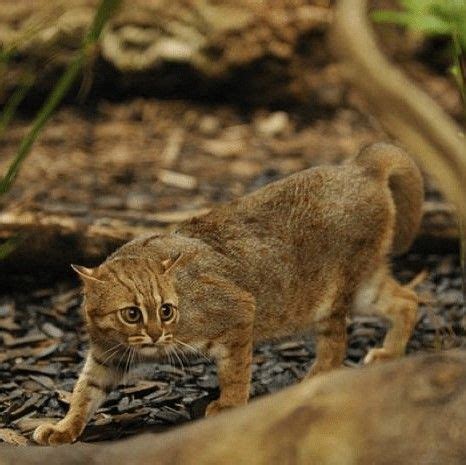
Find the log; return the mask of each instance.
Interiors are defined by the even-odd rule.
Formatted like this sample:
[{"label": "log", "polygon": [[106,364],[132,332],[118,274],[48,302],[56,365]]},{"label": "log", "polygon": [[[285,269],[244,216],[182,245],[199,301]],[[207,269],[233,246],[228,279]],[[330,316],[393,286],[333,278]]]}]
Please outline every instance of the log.
[{"label": "log", "polygon": [[[42,269],[57,272],[63,272],[69,269],[70,263],[82,263],[88,265],[98,264],[117,248],[137,236],[167,231],[178,222],[207,213],[209,208],[201,208],[196,210],[172,211],[153,213],[110,210],[100,210],[75,213],[66,210],[59,213],[50,213],[42,211],[10,211],[0,212],[0,242],[18,236],[24,238],[10,255],[0,262],[0,272],[36,272]],[[424,216],[418,238],[418,249],[435,252],[440,248],[455,248],[458,235],[456,221],[452,207],[442,202],[431,201],[424,204]]]},{"label": "log", "polygon": [[406,465],[464,465],[466,457],[466,351],[447,352],[408,357],[393,362],[357,369],[341,369],[304,382],[226,413],[198,421],[161,435],[147,434],[127,440],[100,445],[78,444],[49,448],[1,446],[0,451],[0,465],[37,465],[45,463],[52,465],[88,464],[92,465],[136,463],[142,465],[225,465],[229,464],[326,465],[384,465],[396,463]]}]

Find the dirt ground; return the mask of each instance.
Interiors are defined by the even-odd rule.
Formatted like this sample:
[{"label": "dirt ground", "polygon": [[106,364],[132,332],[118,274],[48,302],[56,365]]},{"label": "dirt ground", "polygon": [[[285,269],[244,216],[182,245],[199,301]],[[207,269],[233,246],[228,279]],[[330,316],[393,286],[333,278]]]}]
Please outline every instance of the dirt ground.
[{"label": "dirt ground", "polygon": [[[128,218],[141,225],[156,213],[161,230],[218,202],[234,198],[296,171],[323,163],[339,163],[356,153],[362,145],[387,138],[375,119],[364,112],[364,105],[352,91],[339,89],[337,103],[332,105],[332,95],[326,95],[327,105],[300,107],[248,107],[244,103],[179,100],[163,100],[135,95],[119,99],[92,99],[83,104],[67,104],[58,111],[34,147],[30,157],[11,192],[1,200],[2,211],[43,211],[65,216],[69,214]],[[78,282],[67,277],[44,284],[39,275],[47,275],[47,268],[16,277],[14,286],[3,280],[0,302],[0,336],[3,340],[0,356],[0,439],[24,444],[32,431],[44,418],[59,419],[65,414],[71,391],[84,357],[87,341],[79,310],[80,294]],[[136,381],[112,393],[86,429],[83,439],[91,441],[117,438],[148,429],[163,429],[201,416],[208,401],[216,396],[218,387],[213,364],[206,360],[180,360],[152,367],[145,373],[144,381]],[[396,260],[394,264],[395,273],[404,283],[426,268],[429,277],[418,287],[423,299],[415,333],[409,345],[409,352],[438,350],[465,345],[466,310],[462,302],[460,269],[456,251],[433,243]],[[289,341],[279,341],[258,347],[254,357],[252,397],[267,394],[299,380],[311,362],[314,350],[312,338],[299,336]],[[460,119],[459,98],[451,82],[421,57],[421,61],[412,58],[404,63],[405,68],[455,118]],[[349,343],[346,365],[355,370],[369,348],[381,343],[385,330],[385,324],[377,318],[357,318],[348,325]],[[0,171],[4,171],[30,121],[27,110],[14,122],[0,145]],[[437,199],[438,195],[429,181],[428,197]]]}]

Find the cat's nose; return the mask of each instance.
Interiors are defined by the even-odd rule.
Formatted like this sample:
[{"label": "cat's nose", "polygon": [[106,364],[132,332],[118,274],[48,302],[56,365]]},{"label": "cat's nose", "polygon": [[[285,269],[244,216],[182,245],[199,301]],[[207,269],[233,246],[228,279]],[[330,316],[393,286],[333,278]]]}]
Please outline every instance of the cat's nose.
[{"label": "cat's nose", "polygon": [[163,331],[158,328],[155,326],[151,327],[148,327],[147,329],[147,333],[152,339],[156,344],[160,338],[163,334]]}]

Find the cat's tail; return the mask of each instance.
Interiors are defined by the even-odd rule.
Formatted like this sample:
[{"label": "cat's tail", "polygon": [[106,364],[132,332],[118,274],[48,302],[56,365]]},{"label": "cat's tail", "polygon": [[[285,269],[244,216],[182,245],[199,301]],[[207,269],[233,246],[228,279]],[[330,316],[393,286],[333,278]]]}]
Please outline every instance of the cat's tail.
[{"label": "cat's tail", "polygon": [[402,254],[408,250],[414,240],[418,230],[422,216],[422,207],[424,196],[423,179],[419,169],[411,158],[401,149],[391,144],[385,143],[376,143],[363,148],[354,161],[358,165],[365,168],[368,175],[378,178],[383,182],[388,182],[396,208],[396,224],[392,248],[392,252],[396,255]]}]

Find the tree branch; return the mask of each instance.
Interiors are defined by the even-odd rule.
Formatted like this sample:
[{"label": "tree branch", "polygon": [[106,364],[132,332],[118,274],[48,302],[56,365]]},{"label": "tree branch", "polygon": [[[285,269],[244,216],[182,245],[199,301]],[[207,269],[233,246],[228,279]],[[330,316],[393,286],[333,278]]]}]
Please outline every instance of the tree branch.
[{"label": "tree branch", "polygon": [[331,40],[335,53],[341,58],[348,78],[364,95],[372,110],[387,131],[400,140],[424,169],[434,178],[449,201],[456,205],[458,213],[464,224],[466,224],[466,141],[460,127],[429,97],[419,89],[385,58],[376,45],[375,36],[368,23],[366,12],[368,0],[340,0],[337,5]]}]

